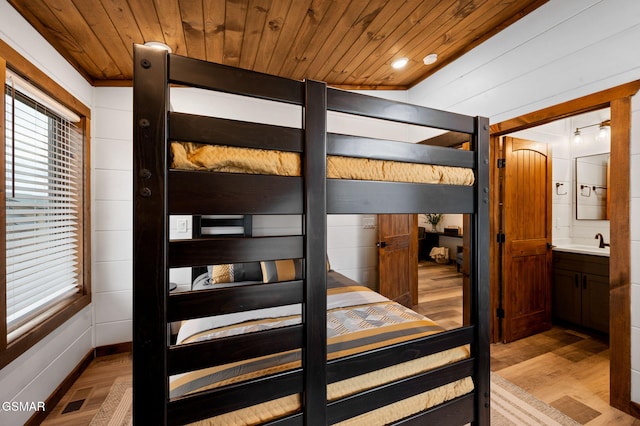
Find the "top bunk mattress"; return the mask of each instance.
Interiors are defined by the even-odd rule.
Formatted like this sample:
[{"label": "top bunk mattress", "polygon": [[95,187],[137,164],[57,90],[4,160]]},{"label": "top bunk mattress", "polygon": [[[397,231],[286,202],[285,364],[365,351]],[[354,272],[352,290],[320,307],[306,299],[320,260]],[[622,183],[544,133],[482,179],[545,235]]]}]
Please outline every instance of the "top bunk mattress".
[{"label": "top bunk mattress", "polygon": [[[171,147],[173,160],[171,168],[181,170],[194,170],[236,173],[288,176],[301,176],[301,159],[298,153],[293,152],[201,144],[189,142],[172,142]],[[459,185],[471,186],[474,182],[473,169],[456,167],[421,164],[382,160],[336,156],[327,156],[327,177],[337,179],[369,180],[378,181]]]}]

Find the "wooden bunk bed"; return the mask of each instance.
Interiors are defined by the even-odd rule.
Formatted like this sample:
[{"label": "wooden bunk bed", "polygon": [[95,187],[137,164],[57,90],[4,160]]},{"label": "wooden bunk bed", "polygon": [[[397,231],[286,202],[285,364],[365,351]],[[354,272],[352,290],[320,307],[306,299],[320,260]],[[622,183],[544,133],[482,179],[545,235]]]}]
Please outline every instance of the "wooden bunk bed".
[{"label": "wooden bunk bed", "polygon": [[[457,381],[470,379],[473,387],[429,406],[423,404],[387,423],[420,424],[489,424],[488,157],[488,120],[336,90],[316,81],[296,81],[174,55],[144,46],[134,46],[134,304],[133,357],[133,419],[136,424],[183,424],[212,418],[223,424],[251,422],[234,415],[292,395],[296,407],[273,415],[254,422],[277,425],[305,425],[377,423],[365,416],[402,404]],[[410,332],[405,337],[337,354],[327,348],[334,343],[327,331],[327,319],[345,314],[333,305],[332,292],[343,293],[340,285],[355,289],[358,285],[327,271],[327,214],[421,213],[426,212],[470,214],[470,324],[454,330],[424,333]],[[169,111],[171,86],[194,87],[300,106],[304,115],[300,129],[224,119]],[[176,142],[265,150],[270,154],[292,153],[299,157],[299,175],[285,176],[270,174],[177,169],[175,163]],[[169,292],[169,270],[173,268],[297,259],[303,267],[301,276],[276,283],[226,286],[209,290]],[[264,237],[199,235],[187,240],[169,240],[169,215],[212,215],[297,215],[302,217],[302,235]],[[472,151],[468,151],[326,133],[328,111],[471,134]],[[473,185],[399,182],[329,178],[327,162],[332,157],[363,158],[378,164],[378,160],[472,170]],[[238,333],[172,345],[171,325],[299,305],[298,317],[292,324],[249,333]],[[274,369],[239,381],[230,379],[220,385],[207,385],[192,393],[177,393],[169,379],[208,369],[245,369],[238,363],[274,358],[286,353],[298,354],[287,368]],[[406,365],[463,348],[468,356],[433,367],[424,366],[408,375],[404,374],[331,397],[332,387]],[[376,293],[357,288],[368,306],[378,303],[393,307],[392,302],[376,299]]]}]

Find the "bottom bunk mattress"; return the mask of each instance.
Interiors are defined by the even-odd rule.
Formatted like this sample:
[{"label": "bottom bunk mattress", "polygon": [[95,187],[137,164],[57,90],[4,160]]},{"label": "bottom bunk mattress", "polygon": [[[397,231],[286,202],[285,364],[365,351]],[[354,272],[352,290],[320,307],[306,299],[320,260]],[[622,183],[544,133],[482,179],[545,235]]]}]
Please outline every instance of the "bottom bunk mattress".
[{"label": "bottom bunk mattress", "polygon": [[[327,306],[328,360],[334,359],[434,334],[445,330],[435,322],[331,270],[327,276],[328,291]],[[170,397],[175,397],[219,387],[300,367],[300,350],[286,352],[172,376],[170,382]],[[300,304],[278,307],[184,321],[178,334],[177,344],[189,343],[287,326],[300,323]],[[328,400],[336,400],[378,386],[468,358],[469,352],[467,346],[462,346],[333,383],[327,386]],[[468,377],[350,419],[339,424],[384,424],[400,419],[473,391],[472,379]],[[195,424],[220,425],[250,425],[263,423],[299,411],[301,406],[300,395],[294,394],[201,421]]]}]

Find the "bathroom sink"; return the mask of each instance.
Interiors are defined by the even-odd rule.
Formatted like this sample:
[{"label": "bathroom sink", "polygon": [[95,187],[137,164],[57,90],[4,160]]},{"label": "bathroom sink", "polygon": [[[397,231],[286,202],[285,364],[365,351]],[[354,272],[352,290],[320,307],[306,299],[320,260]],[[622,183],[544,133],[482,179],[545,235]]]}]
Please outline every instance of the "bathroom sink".
[{"label": "bathroom sink", "polygon": [[594,246],[579,244],[564,244],[553,247],[553,250],[557,251],[568,252],[583,254],[592,255],[603,256],[610,257],[610,247],[600,248],[594,245]]}]

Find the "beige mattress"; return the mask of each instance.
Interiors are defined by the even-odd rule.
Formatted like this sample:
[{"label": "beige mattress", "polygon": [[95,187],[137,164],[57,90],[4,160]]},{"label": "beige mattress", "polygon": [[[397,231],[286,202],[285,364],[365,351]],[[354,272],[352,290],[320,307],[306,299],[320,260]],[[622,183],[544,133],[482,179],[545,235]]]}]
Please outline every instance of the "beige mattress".
[{"label": "beige mattress", "polygon": [[[334,359],[385,346],[437,333],[443,330],[437,323],[362,286],[335,272],[328,272],[327,346],[329,359]],[[172,376],[170,384],[171,398],[235,383],[254,378],[289,370],[300,366],[299,350],[286,352]],[[178,337],[178,343],[190,343],[300,323],[299,304],[281,307],[186,321],[181,328]],[[331,384],[327,388],[328,400],[334,400],[387,383],[468,358],[468,347],[458,347]],[[468,377],[340,423],[345,425],[368,424],[383,424],[406,417],[472,391],[474,382]],[[201,425],[254,425],[297,412],[301,408],[300,395],[294,394],[195,423]]]},{"label": "beige mattress", "polygon": [[[172,142],[171,146],[173,157],[172,169],[189,170],[202,170],[222,172],[290,176],[301,176],[301,161],[299,153],[258,149],[243,148],[215,145],[207,145],[188,142]],[[399,162],[337,156],[327,156],[327,178],[439,184],[464,185],[473,185],[474,175],[472,169]]]}]

